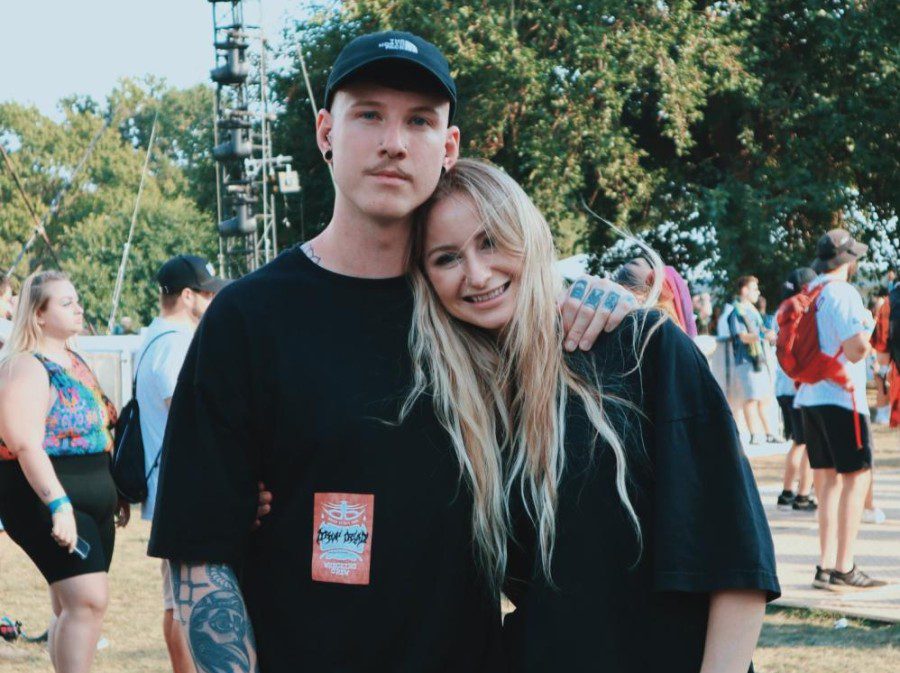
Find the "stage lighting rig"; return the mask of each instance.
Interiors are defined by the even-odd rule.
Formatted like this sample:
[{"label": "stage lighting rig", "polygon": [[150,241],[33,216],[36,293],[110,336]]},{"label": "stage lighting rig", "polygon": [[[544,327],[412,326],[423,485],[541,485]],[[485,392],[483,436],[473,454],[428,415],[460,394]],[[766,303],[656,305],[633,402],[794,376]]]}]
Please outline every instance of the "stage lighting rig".
[{"label": "stage lighting rig", "polygon": [[215,65],[210,72],[210,78],[216,84],[213,155],[216,167],[220,274],[233,279],[249,272],[274,258],[278,250],[274,190],[287,158],[272,156],[270,125],[275,116],[269,111],[266,64],[266,42],[258,15],[253,22],[246,19],[245,9],[261,13],[260,0],[207,0],[212,10]]}]

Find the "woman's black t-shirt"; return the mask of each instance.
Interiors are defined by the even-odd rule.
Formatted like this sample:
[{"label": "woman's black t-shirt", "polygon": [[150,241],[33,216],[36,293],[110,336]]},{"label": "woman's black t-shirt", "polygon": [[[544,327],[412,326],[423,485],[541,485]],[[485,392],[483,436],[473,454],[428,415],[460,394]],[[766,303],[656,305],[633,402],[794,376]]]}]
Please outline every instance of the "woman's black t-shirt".
[{"label": "woman's black t-shirt", "polygon": [[641,524],[640,542],[615,489],[615,461],[610,447],[596,440],[579,401],[570,403],[566,433],[566,463],[559,490],[557,534],[552,564],[553,587],[544,579],[534,541],[534,530],[520,503],[513,503],[518,543],[510,546],[510,579],[505,590],[517,608],[504,622],[504,641],[512,672],[542,673],[569,670],[615,673],[698,673],[703,656],[710,592],[731,589],[759,589],[773,599],[780,594],[771,536],[752,473],[743,452],[729,407],[703,356],[686,335],[668,320],[649,339],[638,371],[634,337],[655,323],[658,313],[640,314],[571,362],[577,367],[596,366],[605,393],[632,402],[640,411],[610,400],[604,409],[623,441],[628,463],[628,491]]},{"label": "woman's black t-shirt", "polygon": [[[344,277],[317,266],[296,247],[260,270],[226,287],[213,301],[190,347],[173,399],[165,438],[150,555],[182,561],[228,563],[240,569],[241,585],[256,636],[263,673],[293,673],[297,671],[490,672],[501,670],[499,601],[476,570],[472,548],[471,499],[450,441],[434,417],[430,399],[422,398],[402,425],[392,424],[411,382],[407,337],[412,313],[412,294],[406,278],[375,280]],[[257,532],[249,532],[256,510],[258,479],[274,494],[273,508]]]}]

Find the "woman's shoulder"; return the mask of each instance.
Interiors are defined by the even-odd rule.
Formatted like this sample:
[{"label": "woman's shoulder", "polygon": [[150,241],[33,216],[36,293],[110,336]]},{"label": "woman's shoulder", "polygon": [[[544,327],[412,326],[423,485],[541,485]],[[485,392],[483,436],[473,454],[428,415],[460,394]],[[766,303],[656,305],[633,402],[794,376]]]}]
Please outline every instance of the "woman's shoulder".
[{"label": "woman's shoulder", "polygon": [[49,385],[48,376],[44,365],[35,353],[29,352],[21,352],[4,359],[0,365],[0,381],[5,385],[13,383],[18,384]]}]

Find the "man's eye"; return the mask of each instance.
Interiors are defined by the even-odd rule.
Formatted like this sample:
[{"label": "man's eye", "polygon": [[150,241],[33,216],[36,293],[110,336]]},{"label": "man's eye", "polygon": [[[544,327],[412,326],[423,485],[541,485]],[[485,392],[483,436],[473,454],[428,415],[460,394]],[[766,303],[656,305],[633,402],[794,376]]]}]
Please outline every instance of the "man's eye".
[{"label": "man's eye", "polygon": [[482,249],[488,249],[492,250],[495,249],[496,245],[492,238],[485,236],[483,240],[481,245]]},{"label": "man's eye", "polygon": [[365,111],[360,114],[361,118],[368,120],[376,120],[378,117],[378,113],[373,111]]},{"label": "man's eye", "polygon": [[419,116],[411,118],[410,123],[415,126],[429,126],[430,122],[427,118]]}]

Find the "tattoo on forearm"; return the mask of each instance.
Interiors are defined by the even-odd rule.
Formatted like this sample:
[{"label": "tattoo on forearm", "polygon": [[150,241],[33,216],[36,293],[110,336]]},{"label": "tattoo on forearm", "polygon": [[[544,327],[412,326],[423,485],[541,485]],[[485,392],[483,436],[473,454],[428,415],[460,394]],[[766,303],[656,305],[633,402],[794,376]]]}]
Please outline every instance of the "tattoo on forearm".
[{"label": "tattoo on forearm", "polygon": [[317,255],[311,243],[307,242],[301,245],[301,249],[307,256],[311,260],[317,265],[321,265],[321,257]]},{"label": "tattoo on forearm", "polygon": [[584,296],[587,288],[587,282],[583,279],[579,279],[572,286],[570,294],[573,299],[581,300]]},{"label": "tattoo on forearm", "polygon": [[614,310],[619,300],[620,296],[617,292],[611,291],[607,297],[604,303],[604,308],[610,311],[610,312]]},{"label": "tattoo on forearm", "polygon": [[593,288],[588,295],[585,301],[585,305],[593,309],[598,309],[601,300],[605,293],[604,291],[598,288]]},{"label": "tattoo on forearm", "polygon": [[193,565],[172,563],[172,578],[175,603],[185,625],[188,641],[198,673],[258,673],[255,643],[251,625],[236,577],[230,567],[224,565],[206,564]]}]

